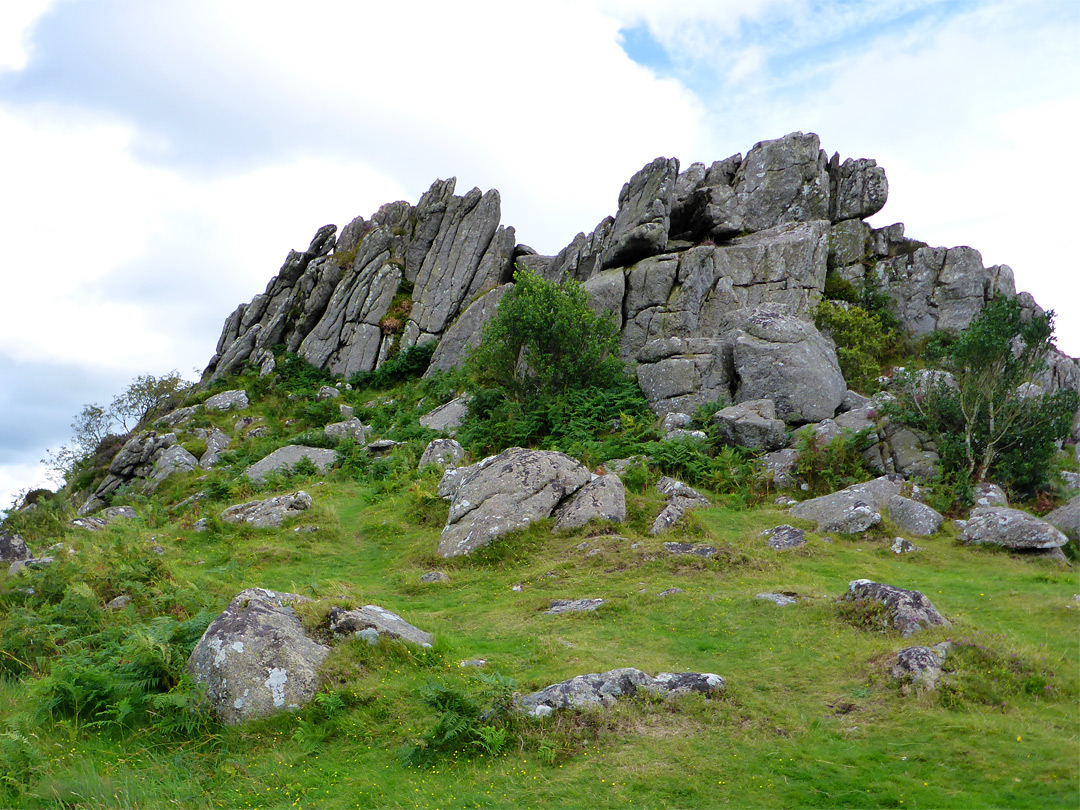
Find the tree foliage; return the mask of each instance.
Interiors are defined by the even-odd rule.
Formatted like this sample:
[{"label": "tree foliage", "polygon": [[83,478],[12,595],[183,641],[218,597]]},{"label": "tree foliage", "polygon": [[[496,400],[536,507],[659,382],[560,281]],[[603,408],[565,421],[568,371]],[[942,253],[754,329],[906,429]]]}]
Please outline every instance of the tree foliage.
[{"label": "tree foliage", "polygon": [[620,377],[622,365],[617,356],[619,332],[612,316],[596,314],[588,305],[588,295],[578,282],[571,281],[555,284],[524,268],[515,272],[515,286],[501,301],[497,313],[485,326],[480,343],[468,359],[467,370],[481,386],[498,388],[506,395],[520,401],[536,395],[565,393],[573,388],[610,386]]},{"label": "tree foliage", "polygon": [[1032,494],[1046,484],[1047,471],[1057,443],[1067,436],[1077,404],[1076,392],[1061,390],[1049,394],[1029,385],[1046,366],[1046,357],[1053,344],[1053,312],[1027,317],[1015,299],[998,296],[961,334],[936,333],[926,346],[926,359],[946,374],[925,371],[907,375],[900,389],[896,415],[903,421],[936,436],[946,471],[976,483],[992,474],[998,481],[1023,494]]},{"label": "tree foliage", "polygon": [[113,399],[108,413],[128,432],[136,427],[151,414],[160,409],[164,409],[168,403],[191,386],[177,371],[174,370],[158,378],[151,374],[138,375],[124,391]]}]

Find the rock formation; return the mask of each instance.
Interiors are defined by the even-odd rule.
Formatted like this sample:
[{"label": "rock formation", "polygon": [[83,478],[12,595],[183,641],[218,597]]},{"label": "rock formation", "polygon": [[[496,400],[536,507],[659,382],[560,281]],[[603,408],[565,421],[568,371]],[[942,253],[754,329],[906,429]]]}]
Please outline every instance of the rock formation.
[{"label": "rock formation", "polygon": [[[267,371],[274,364],[270,349],[280,343],[319,367],[344,375],[373,370],[399,350],[437,340],[430,370],[459,366],[511,284],[516,264],[554,281],[581,281],[597,309],[612,313],[621,331],[620,349],[657,413],[690,412],[703,403],[773,400],[777,418],[794,425],[833,417],[846,392],[831,342],[812,325],[812,310],[823,298],[828,273],[881,294],[902,326],[915,333],[963,328],[995,294],[1016,295],[1012,270],[1006,266],[984,267],[979,253],[970,247],[934,248],[905,236],[902,223],[876,229],[862,221],[883,208],[889,187],[883,170],[874,160],[828,157],[816,135],[795,132],[706,166],[698,162],[682,170],[674,158],[657,158],[634,175],[619,193],[617,210],[588,234],[580,233],[556,256],[542,256],[515,241],[515,229],[501,225],[499,192],[475,189],[456,197],[454,179],[436,181],[414,206],[402,201],[385,205],[369,219],[357,217],[339,232],[333,224],[320,228],[304,252],[292,251],[264,292],[228,316],[205,376],[216,379],[251,361]],[[1055,354],[1042,382],[1045,387],[1080,387],[1080,363]],[[1026,310],[1040,311],[1028,294],[1018,296]]]}]

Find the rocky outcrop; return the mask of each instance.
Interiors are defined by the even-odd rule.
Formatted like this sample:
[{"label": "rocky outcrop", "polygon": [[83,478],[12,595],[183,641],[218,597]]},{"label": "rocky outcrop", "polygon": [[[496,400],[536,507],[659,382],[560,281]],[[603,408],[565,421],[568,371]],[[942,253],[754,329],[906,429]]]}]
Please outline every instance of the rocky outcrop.
[{"label": "rocky outcrop", "polygon": [[740,404],[722,409],[713,415],[713,419],[720,440],[726,444],[764,450],[770,452],[783,448],[786,442],[786,426],[784,422],[776,418],[775,403],[770,399],[744,401]]},{"label": "rocky outcrop", "polygon": [[518,705],[523,712],[535,717],[544,717],[556,710],[611,706],[617,699],[642,693],[658,697],[672,697],[693,693],[711,695],[721,692],[725,685],[722,676],[710,673],[660,673],[654,678],[635,668],[621,668],[599,673],[581,675],[519,698]]},{"label": "rocky outcrop", "polygon": [[438,407],[418,418],[421,426],[440,432],[444,432],[452,436],[463,423],[468,413],[468,395],[462,395]]},{"label": "rocky outcrop", "polygon": [[[884,171],[873,159],[826,157],[817,135],[794,132],[709,165],[698,162],[682,170],[674,158],[657,158],[632,176],[619,192],[616,211],[551,257],[514,242],[514,230],[500,224],[500,194],[475,189],[456,197],[454,179],[436,181],[414,206],[401,201],[385,205],[369,219],[354,218],[336,239],[333,225],[319,229],[306,251],[292,252],[264,292],[229,315],[205,376],[212,380],[253,361],[267,374],[274,364],[270,349],[280,343],[317,366],[344,375],[375,369],[395,352],[423,342],[438,341],[428,373],[460,366],[511,285],[515,263],[555,282],[581,281],[596,311],[612,314],[620,330],[620,355],[636,365],[637,378],[657,414],[691,411],[706,403],[773,398],[779,419],[794,425],[833,417],[845,389],[831,344],[811,324],[814,307],[822,300],[827,273],[882,295],[902,327],[915,333],[963,328],[995,294],[1016,295],[1012,272],[1007,266],[984,267],[979,253],[968,247],[934,248],[905,236],[902,222],[875,230],[863,220],[882,209],[889,191]],[[880,471],[933,476],[938,458],[920,439],[897,431],[896,444],[911,451],[897,464],[884,443],[871,461]],[[1040,386],[1080,388],[1080,362],[1054,355]],[[768,336],[755,312],[763,308],[773,313]],[[1026,312],[1041,312],[1028,294],[1018,296]]]},{"label": "rocky outcrop", "polygon": [[654,521],[650,529],[650,534],[655,535],[668,530],[684,516],[686,512],[702,508],[706,508],[711,505],[707,498],[684,483],[666,476],[658,481],[656,487],[659,492],[667,497],[667,504]]},{"label": "rocky outcrop", "polygon": [[815,521],[819,532],[860,533],[881,522],[883,511],[907,533],[925,536],[937,532],[945,518],[925,504],[903,495],[905,485],[902,476],[883,476],[865,483],[853,485],[839,491],[802,502],[793,506],[790,513],[795,517]]},{"label": "rocky outcrop", "polygon": [[222,614],[211,623],[189,657],[186,667],[197,683],[206,686],[206,696],[222,721],[230,725],[283,710],[296,709],[310,701],[318,689],[318,670],[330,649],[309,638],[292,605],[307,600],[296,594],[276,592],[253,587],[237,595]]},{"label": "rocky outcrop", "polygon": [[87,515],[103,507],[107,498],[121,486],[135,479],[145,479],[153,472],[154,465],[165,451],[177,442],[175,433],[159,434],[155,431],[144,431],[127,441],[111,462],[107,474],[99,486],[78,511],[79,516]]},{"label": "rocky outcrop", "polygon": [[561,453],[512,448],[496,456],[490,457],[459,471],[454,488],[447,523],[441,534],[438,552],[443,558],[466,555],[489,544],[508,532],[524,528],[534,522],[551,516],[557,506],[591,480],[588,470],[579,462]]},{"label": "rocky outcrop", "polygon": [[175,445],[166,449],[157,459],[149,477],[144,486],[144,491],[148,493],[154,492],[166,478],[174,474],[192,471],[199,468],[199,461],[191,453],[181,446]]}]

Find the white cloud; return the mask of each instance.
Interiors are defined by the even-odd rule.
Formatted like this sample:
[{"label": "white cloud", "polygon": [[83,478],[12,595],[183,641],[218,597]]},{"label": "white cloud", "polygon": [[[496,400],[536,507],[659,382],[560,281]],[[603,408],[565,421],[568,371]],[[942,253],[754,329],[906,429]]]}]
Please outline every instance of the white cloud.
[{"label": "white cloud", "polygon": [[30,56],[29,34],[33,26],[43,14],[56,4],[57,0],[10,0],[0,6],[0,75],[6,70],[21,70],[26,64]]}]

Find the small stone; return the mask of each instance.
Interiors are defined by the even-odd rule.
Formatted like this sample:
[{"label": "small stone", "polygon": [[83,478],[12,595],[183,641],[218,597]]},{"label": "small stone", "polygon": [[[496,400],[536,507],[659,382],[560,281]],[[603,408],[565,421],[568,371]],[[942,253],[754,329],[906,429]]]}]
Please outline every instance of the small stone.
[{"label": "small stone", "polygon": [[772,602],[780,607],[796,604],[797,600],[795,597],[782,593],[760,593],[755,596],[755,599]]},{"label": "small stone", "polygon": [[420,580],[425,583],[438,583],[447,582],[451,579],[445,572],[434,570],[421,575]]},{"label": "small stone", "polygon": [[595,611],[598,607],[604,603],[604,599],[594,599],[558,600],[553,600],[549,609],[543,612],[546,615],[555,615],[570,612],[582,612]]},{"label": "small stone", "polygon": [[909,541],[901,537],[896,537],[891,547],[891,551],[895,554],[899,555],[905,553],[909,553],[923,550],[922,548],[915,545]]},{"label": "small stone", "polygon": [[680,593],[684,593],[683,589],[677,587],[673,587],[659,593],[658,596],[663,597]]},{"label": "small stone", "polygon": [[519,584],[517,585],[512,586],[511,590],[515,592],[519,592],[523,591],[523,586]]},{"label": "small stone", "polygon": [[663,547],[669,553],[679,555],[693,555],[702,557],[708,559],[716,554],[716,548],[706,545],[681,542],[664,542]]},{"label": "small stone", "polygon": [[459,662],[459,667],[466,668],[466,667],[483,668],[486,664],[486,659],[467,659]]},{"label": "small stone", "polygon": [[768,537],[768,547],[778,550],[785,550],[799,547],[805,545],[805,532],[801,529],[785,524],[763,532],[762,535]]},{"label": "small stone", "polygon": [[155,546],[150,546],[148,550],[152,553],[159,555],[164,555],[165,551],[164,547],[157,545],[153,545]]},{"label": "small stone", "polygon": [[106,604],[106,609],[112,611],[123,609],[125,607],[131,602],[131,597],[125,594],[116,597]]}]

